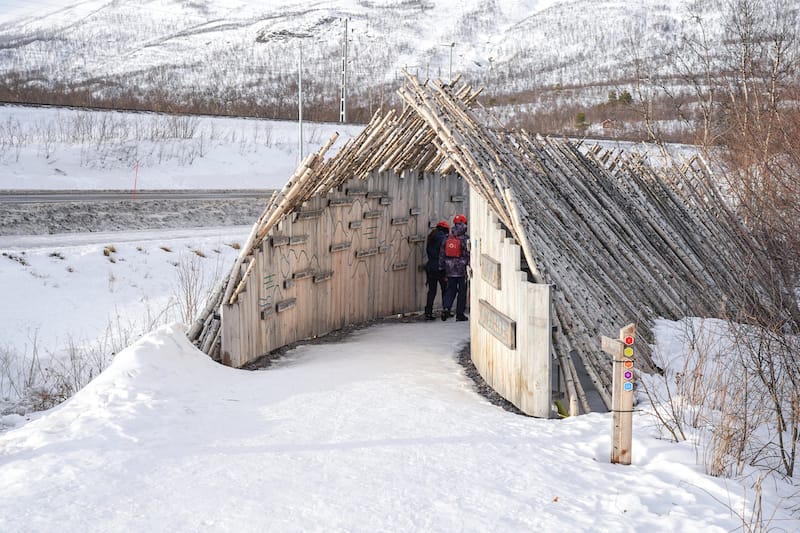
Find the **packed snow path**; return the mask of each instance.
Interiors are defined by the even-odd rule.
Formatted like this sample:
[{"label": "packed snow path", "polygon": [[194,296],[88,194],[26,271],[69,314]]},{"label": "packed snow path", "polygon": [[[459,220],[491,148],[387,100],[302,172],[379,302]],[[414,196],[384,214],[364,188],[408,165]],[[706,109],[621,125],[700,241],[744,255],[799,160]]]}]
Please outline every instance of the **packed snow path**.
[{"label": "packed snow path", "polygon": [[266,371],[246,371],[220,366],[190,346],[180,325],[165,326],[120,353],[110,367],[70,400],[21,427],[0,435],[0,531],[238,531],[729,531],[742,525],[727,506],[741,509],[743,503],[729,493],[724,480],[705,477],[694,463],[694,448],[659,440],[645,417],[637,415],[633,467],[609,464],[610,415],[593,414],[560,421],[521,417],[492,405],[477,394],[455,356],[468,337],[468,323],[438,322],[382,325],[358,331],[339,344],[306,345],[295,349]]}]

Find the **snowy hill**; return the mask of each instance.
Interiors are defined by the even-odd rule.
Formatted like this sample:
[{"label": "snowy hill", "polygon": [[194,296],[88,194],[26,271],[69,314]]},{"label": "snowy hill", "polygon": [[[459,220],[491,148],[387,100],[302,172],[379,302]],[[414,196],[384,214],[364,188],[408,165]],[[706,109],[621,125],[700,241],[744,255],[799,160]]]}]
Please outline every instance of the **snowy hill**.
[{"label": "snowy hill", "polygon": [[[265,3],[250,3],[233,0],[139,0],[128,2],[101,0],[54,4],[1,0],[10,7],[0,13],[0,72],[7,89],[0,99],[38,98],[40,89],[64,92],[61,103],[96,104],[112,98],[116,107],[138,107],[145,98],[149,106],[167,110],[189,105],[211,112],[234,113],[286,119],[295,110],[298,63],[302,46],[304,80],[309,119],[337,120],[339,111],[344,19],[348,19],[348,95],[351,120],[364,120],[378,107],[394,102],[394,91],[401,82],[400,70],[406,68],[424,78],[448,78],[450,71],[463,74],[468,81],[487,88],[487,100],[534,101],[531,92],[581,86],[579,93],[558,93],[559,99],[592,104],[604,103],[609,89],[630,88],[634,58],[659,63],[674,47],[690,16],[686,4],[654,0],[634,0],[622,3],[615,0],[407,0],[402,2],[333,0],[322,2],[287,0]],[[712,41],[720,33],[713,7],[695,7],[710,19],[708,27]]]}]

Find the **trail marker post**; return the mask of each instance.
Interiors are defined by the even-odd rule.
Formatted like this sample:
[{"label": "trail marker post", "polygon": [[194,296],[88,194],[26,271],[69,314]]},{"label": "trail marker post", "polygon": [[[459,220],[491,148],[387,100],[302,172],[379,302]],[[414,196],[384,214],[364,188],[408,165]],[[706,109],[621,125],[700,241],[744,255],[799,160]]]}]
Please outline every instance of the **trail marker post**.
[{"label": "trail marker post", "polygon": [[613,363],[612,378],[612,411],[613,415],[612,436],[611,463],[631,465],[633,399],[634,379],[634,345],[636,326],[632,323],[620,329],[619,340],[601,336],[601,346],[603,351],[611,355]]}]

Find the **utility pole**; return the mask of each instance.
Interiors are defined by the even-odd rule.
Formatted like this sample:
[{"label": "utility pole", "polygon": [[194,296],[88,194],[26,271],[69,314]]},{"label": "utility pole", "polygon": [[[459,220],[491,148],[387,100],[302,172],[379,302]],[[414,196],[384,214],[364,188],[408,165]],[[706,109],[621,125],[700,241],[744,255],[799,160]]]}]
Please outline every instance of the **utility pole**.
[{"label": "utility pole", "polygon": [[453,60],[453,53],[454,47],[456,43],[452,42],[448,44],[439,44],[439,46],[445,47],[445,46],[450,48],[449,61],[449,82],[452,83],[453,78],[452,74]]},{"label": "utility pole", "polygon": [[298,116],[299,138],[299,163],[303,162],[303,133],[302,116],[303,118],[302,109],[302,70],[303,66],[302,43],[302,38],[299,41],[299,57],[298,80]]},{"label": "utility pole", "polygon": [[339,123],[346,123],[346,99],[347,77],[347,67],[348,45],[348,19],[344,18],[344,30],[342,48],[341,86],[340,97],[340,110]]},{"label": "utility pole", "polygon": [[449,80],[451,84],[453,79],[452,73],[453,55],[453,50],[455,45],[455,41],[450,44],[450,51],[449,72]]}]

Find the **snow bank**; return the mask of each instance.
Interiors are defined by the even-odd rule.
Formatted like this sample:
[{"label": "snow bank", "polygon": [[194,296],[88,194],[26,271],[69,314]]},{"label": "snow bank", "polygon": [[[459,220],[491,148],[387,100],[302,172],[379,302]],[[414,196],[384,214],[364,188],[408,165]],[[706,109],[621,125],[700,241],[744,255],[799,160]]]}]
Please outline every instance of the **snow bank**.
[{"label": "snow bank", "polygon": [[[611,415],[595,414],[560,421],[535,419],[508,413],[477,395],[455,356],[468,337],[468,324],[440,322],[384,325],[361,330],[342,343],[300,346],[267,371],[249,372],[215,365],[186,342],[181,325],[163,326],[119,354],[112,366],[71,400],[21,428],[0,435],[0,531],[107,531],[111,530],[204,531],[417,531],[615,531],[727,531],[742,526],[734,511],[748,505],[724,480],[706,477],[696,465],[693,446],[658,440],[651,419],[637,412],[634,423],[634,466],[609,464]],[[779,513],[780,525],[790,530],[800,524]]]}]

